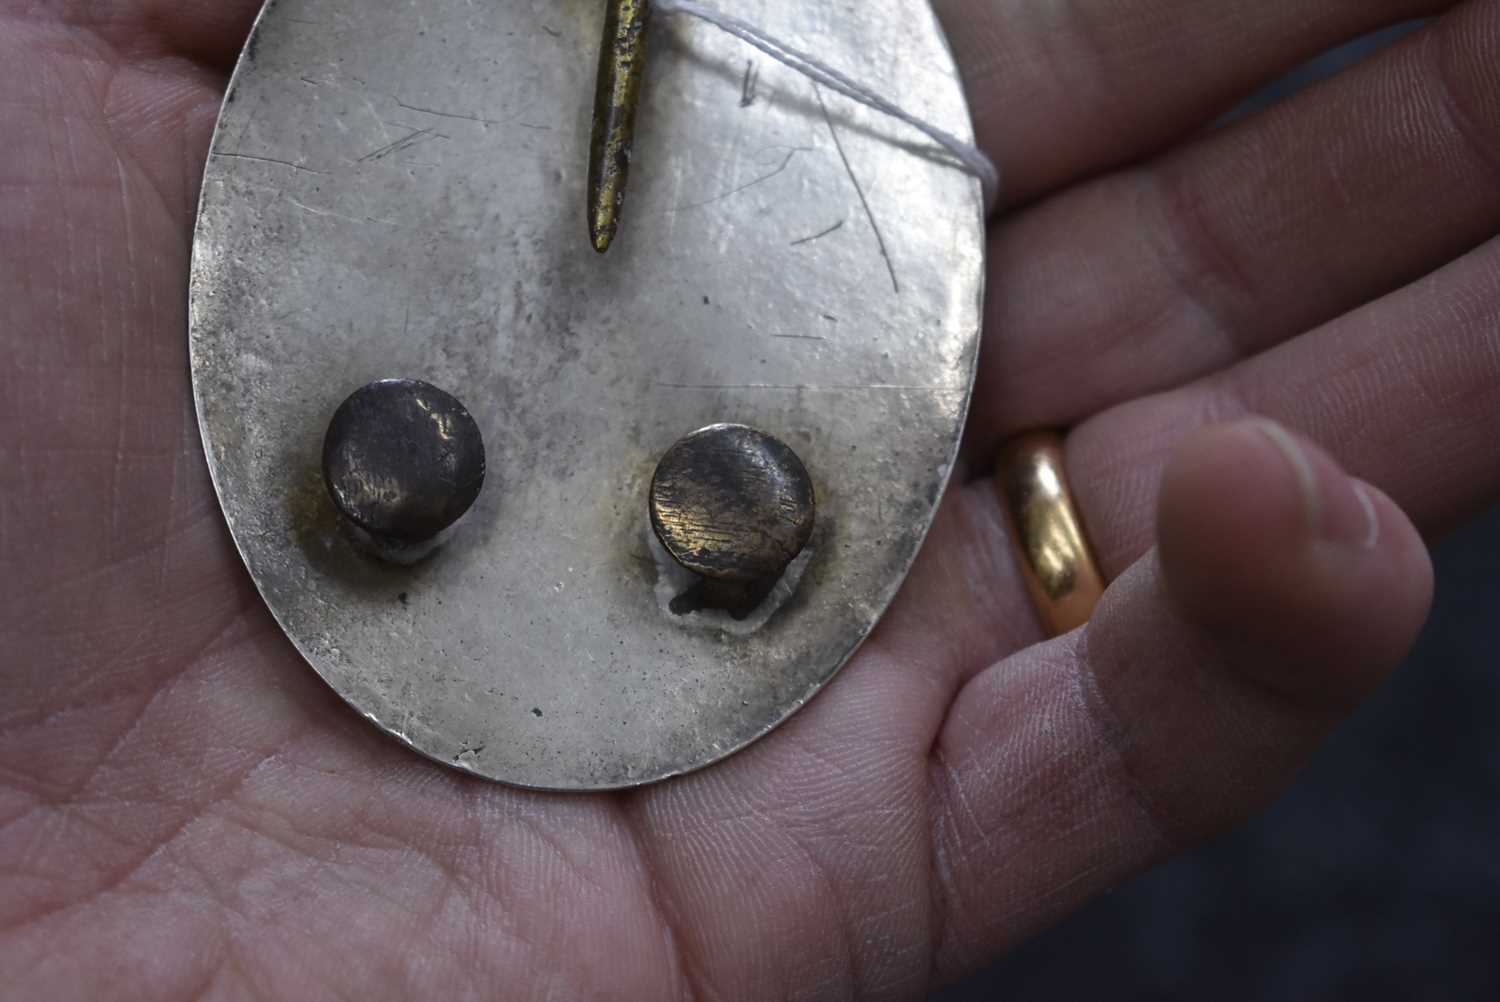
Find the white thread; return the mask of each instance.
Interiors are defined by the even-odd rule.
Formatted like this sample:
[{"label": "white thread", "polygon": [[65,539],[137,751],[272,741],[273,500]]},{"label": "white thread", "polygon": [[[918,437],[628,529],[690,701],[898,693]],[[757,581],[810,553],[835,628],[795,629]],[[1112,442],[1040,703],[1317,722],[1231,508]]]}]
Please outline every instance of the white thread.
[{"label": "white thread", "polygon": [[987,208],[994,205],[999,195],[1000,177],[998,169],[988,156],[977,147],[902,109],[877,93],[853,80],[814,57],[791,47],[743,20],[706,8],[693,0],[654,0],[654,9],[661,14],[685,14],[710,24],[766,54],[776,61],[848,98],[918,129],[953,155],[966,171],[980,180]]}]

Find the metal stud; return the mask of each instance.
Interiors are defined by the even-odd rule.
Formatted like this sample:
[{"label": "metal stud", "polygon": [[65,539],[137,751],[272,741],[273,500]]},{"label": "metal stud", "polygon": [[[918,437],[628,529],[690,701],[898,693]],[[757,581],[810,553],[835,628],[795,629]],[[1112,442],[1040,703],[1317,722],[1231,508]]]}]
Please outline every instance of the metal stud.
[{"label": "metal stud", "polygon": [[374,382],[356,391],[337,409],[328,428],[323,449],[323,473],[328,490],[341,515],[377,543],[401,547],[430,542],[451,526],[476,502],[486,476],[485,452],[479,427],[467,409],[449,393],[416,379],[393,379]]},{"label": "metal stud", "polygon": [[816,507],[813,485],[806,468],[791,448],[776,438],[743,425],[719,424],[697,431],[676,443],[659,462],[650,491],[650,515],[653,528],[668,553],[683,567],[712,581],[749,585],[775,581],[806,546],[815,527]]}]

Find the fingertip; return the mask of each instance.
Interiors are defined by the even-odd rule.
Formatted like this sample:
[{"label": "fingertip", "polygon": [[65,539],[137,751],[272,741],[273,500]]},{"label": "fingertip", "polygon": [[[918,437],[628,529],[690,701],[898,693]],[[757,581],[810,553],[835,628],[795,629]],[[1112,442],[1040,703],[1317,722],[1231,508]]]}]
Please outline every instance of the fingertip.
[{"label": "fingertip", "polygon": [[1377,563],[1365,577],[1371,584],[1380,585],[1380,572],[1400,586],[1394,591],[1404,600],[1382,609],[1372,604],[1373,612],[1394,617],[1391,625],[1394,633],[1412,638],[1404,646],[1409,648],[1426,621],[1432,604],[1435,582],[1431,553],[1422,535],[1402,509],[1382,490],[1364,481],[1350,477],[1352,489],[1361,504],[1367,507],[1369,531],[1362,544],[1365,549],[1377,555]]},{"label": "fingertip", "polygon": [[1180,445],[1164,474],[1158,509],[1159,554],[1169,593],[1185,615],[1202,626],[1236,654],[1232,662],[1274,688],[1301,698],[1344,705],[1362,698],[1405,656],[1419,631],[1431,601],[1432,570],[1424,544],[1406,516],[1382,492],[1347,475],[1325,451],[1273,422],[1256,419],[1199,431]]}]

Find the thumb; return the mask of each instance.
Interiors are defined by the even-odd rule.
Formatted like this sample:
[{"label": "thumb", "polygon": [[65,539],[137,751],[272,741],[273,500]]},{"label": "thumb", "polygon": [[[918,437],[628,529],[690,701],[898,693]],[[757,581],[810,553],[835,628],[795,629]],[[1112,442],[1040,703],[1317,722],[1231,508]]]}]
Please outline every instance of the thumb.
[{"label": "thumb", "polygon": [[955,977],[1127,876],[1250,815],[1281,793],[1328,730],[1396,666],[1415,640],[1431,600],[1432,572],[1426,549],[1412,524],[1383,493],[1346,475],[1321,449],[1272,423],[1256,420],[1202,431],[1181,444],[1163,477],[1158,512],[1158,546],[1111,586],[1088,628],[1020,653],[980,674],[959,694],[939,739],[934,777],[937,818],[934,839],[947,937],[940,955],[942,973]]},{"label": "thumb", "polygon": [[1218,645],[1225,659],[1244,679],[1316,709],[1350,708],[1379,684],[1409,650],[1432,602],[1432,568],[1426,548],[1406,516],[1380,490],[1346,475],[1325,452],[1270,421],[1254,420],[1203,432],[1185,442],[1164,474],[1157,525],[1160,562],[1173,608]]}]

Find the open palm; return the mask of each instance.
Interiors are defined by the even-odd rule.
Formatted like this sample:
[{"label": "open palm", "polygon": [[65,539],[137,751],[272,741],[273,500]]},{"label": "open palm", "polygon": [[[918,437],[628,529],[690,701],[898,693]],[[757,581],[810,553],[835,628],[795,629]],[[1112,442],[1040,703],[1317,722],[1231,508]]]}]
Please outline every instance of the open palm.
[{"label": "open palm", "polygon": [[[911,998],[989,958],[1114,882],[1257,809],[1282,789],[1322,735],[1401,658],[1425,616],[1431,574],[1418,530],[1437,533],[1500,495],[1500,2],[1420,0],[939,0],[968,82],[982,139],[1006,169],[1012,210],[993,228],[987,339],[964,483],[955,484],[909,585],[870,643],[826,692],[774,736],[707,772],[637,793],[588,797],[527,794],[471,780],[423,762],[358,721],[305,667],[269,619],[235,556],[208,483],[189,401],[184,313],[188,247],[197,185],[223,80],[255,11],[247,0],[0,0],[0,358],[0,964],[7,998]],[[1107,573],[1117,578],[1090,628],[1044,644],[1020,586],[985,459],[1008,434],[1068,425],[1070,472]],[[1445,15],[1372,61],[1275,109],[1215,130],[1203,128],[1259,84],[1326,46],[1405,17]]]}]

